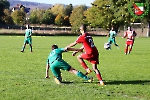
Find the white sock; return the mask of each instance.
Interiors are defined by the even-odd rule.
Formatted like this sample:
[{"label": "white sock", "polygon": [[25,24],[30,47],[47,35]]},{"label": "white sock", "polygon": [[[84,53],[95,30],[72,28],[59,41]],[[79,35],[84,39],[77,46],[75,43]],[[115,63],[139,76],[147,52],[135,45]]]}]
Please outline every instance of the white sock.
[{"label": "white sock", "polygon": [[104,82],[102,81],[101,79],[100,84]]}]

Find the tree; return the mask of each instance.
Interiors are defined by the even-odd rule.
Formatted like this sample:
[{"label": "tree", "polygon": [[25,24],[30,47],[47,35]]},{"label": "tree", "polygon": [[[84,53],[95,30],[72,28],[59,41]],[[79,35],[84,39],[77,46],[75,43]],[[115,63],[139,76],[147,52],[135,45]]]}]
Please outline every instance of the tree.
[{"label": "tree", "polygon": [[67,26],[71,26],[69,20],[69,18],[72,12],[73,8],[72,4],[69,4],[68,6],[67,4],[64,10],[64,16],[65,14],[64,19],[64,25]]},{"label": "tree", "polygon": [[64,19],[62,15],[60,14],[59,13],[55,19],[55,23],[56,25],[61,26],[64,24]]},{"label": "tree", "polygon": [[44,11],[43,9],[37,9],[39,8],[31,10],[30,14],[29,21],[31,24],[42,24],[43,17]]},{"label": "tree", "polygon": [[71,26],[69,20],[69,16],[65,16],[64,19],[64,25],[67,26]]},{"label": "tree", "polygon": [[55,17],[49,10],[48,8],[47,11],[46,9],[43,15],[42,23],[45,24],[54,24],[54,19]]},{"label": "tree", "polygon": [[110,31],[111,26],[116,26],[117,28],[121,26],[121,25],[128,24],[135,21],[134,20],[134,19],[128,11],[128,3],[131,1],[123,0],[104,0],[106,1],[102,0],[96,0],[92,3],[92,7],[88,9],[85,13],[86,19],[87,20],[89,25],[91,25],[91,27],[102,27],[106,29],[109,29]]},{"label": "tree", "polygon": [[10,25],[14,24],[13,20],[11,16],[11,11],[9,9],[5,9],[4,12],[5,16],[4,14],[3,20],[6,24]]},{"label": "tree", "polygon": [[78,6],[74,8],[73,9],[73,10],[70,16],[69,20],[72,27],[72,31],[77,32],[79,30],[79,26],[84,23],[85,23],[84,18],[85,20],[84,11],[88,9],[87,8],[85,5],[81,5],[79,6]]},{"label": "tree", "polygon": [[73,8],[72,4],[69,4],[68,6],[67,4],[64,10],[64,15],[66,16],[70,16],[72,12]]},{"label": "tree", "polygon": [[4,13],[4,9],[5,7],[3,3],[1,1],[0,4],[0,23],[4,22],[3,21],[2,18],[5,14]]},{"label": "tree", "polygon": [[65,8],[63,4],[56,4],[51,8],[51,12],[56,16],[59,14],[62,14],[60,15],[64,16],[64,10]]},{"label": "tree", "polygon": [[26,14],[24,11],[25,10],[15,10],[15,11],[11,13],[11,17],[13,18],[13,22],[17,25],[24,25],[26,21],[26,16],[25,18]]},{"label": "tree", "polygon": [[9,9],[10,5],[10,3],[6,0],[0,0],[0,3],[4,4],[5,9]]}]

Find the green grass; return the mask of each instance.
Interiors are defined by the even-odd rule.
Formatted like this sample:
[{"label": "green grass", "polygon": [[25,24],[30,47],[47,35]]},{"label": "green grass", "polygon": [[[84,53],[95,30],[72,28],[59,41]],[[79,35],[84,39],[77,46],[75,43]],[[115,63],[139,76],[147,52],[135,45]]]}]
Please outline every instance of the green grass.
[{"label": "green grass", "polygon": [[[150,100],[150,42],[150,38],[136,38],[135,44],[132,51],[130,55],[124,55],[125,40],[118,36],[116,40],[120,47],[118,50],[113,44],[112,46],[112,50],[108,51],[103,48],[103,44],[108,41],[106,37],[93,37],[96,45],[100,53],[100,63],[98,67],[101,72],[104,81],[107,86],[98,86],[97,83],[98,81],[93,71],[89,76],[95,77],[93,83],[87,83],[83,80],[77,77],[76,76],[65,71],[62,71],[62,75],[63,79],[66,84],[62,85],[58,85],[54,82],[52,73],[50,71],[50,79],[45,79],[45,70],[46,60],[50,51],[51,44],[58,44],[59,47],[64,47],[75,41],[77,37],[75,36],[60,36],[38,37],[33,37],[33,53],[30,53],[28,44],[24,53],[20,53],[23,43],[24,37],[14,36],[0,36],[0,96],[0,100]],[[75,68],[85,73],[85,71],[80,65],[76,58],[76,57],[71,56],[71,52],[67,52],[69,53],[64,53],[63,58],[71,65]],[[91,69],[91,65],[87,62],[87,63]],[[80,47],[81,45],[75,46]]]}]

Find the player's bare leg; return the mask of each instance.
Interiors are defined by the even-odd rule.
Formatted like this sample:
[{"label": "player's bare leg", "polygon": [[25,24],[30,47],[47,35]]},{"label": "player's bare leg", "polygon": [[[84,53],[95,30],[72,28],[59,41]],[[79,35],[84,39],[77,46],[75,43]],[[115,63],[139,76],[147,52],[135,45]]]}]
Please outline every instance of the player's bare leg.
[{"label": "player's bare leg", "polygon": [[97,64],[92,64],[93,69],[96,74],[96,76],[98,79],[100,83],[100,85],[105,85],[102,79],[100,72],[97,67]]},{"label": "player's bare leg", "polygon": [[86,70],[86,74],[84,75],[87,75],[93,71],[91,70],[90,70],[84,61],[81,57],[82,56],[78,55],[77,58],[80,63],[85,70]]},{"label": "player's bare leg", "polygon": [[125,56],[128,52],[128,45],[126,43],[125,50]]},{"label": "player's bare leg", "polygon": [[129,55],[132,50],[132,45],[130,45],[130,49],[129,49],[128,53]]}]

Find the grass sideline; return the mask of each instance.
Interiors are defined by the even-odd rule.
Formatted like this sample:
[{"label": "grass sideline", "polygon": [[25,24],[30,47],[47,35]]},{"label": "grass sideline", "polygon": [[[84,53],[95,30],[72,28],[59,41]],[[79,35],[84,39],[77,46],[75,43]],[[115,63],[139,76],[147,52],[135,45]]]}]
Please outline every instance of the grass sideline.
[{"label": "grass sideline", "polygon": [[[97,79],[93,71],[89,76],[94,76],[94,83],[87,83],[83,80],[77,77],[76,76],[65,71],[62,71],[62,76],[65,83],[64,85],[59,85],[55,84],[52,75],[50,71],[50,79],[45,79],[45,68],[46,60],[50,51],[51,44],[58,44],[59,47],[64,47],[73,42],[74,42],[77,36],[49,36],[45,37],[35,36],[33,38],[33,53],[30,53],[28,44],[23,54],[20,51],[22,47],[24,38],[23,36],[0,36],[0,63],[1,61],[0,70],[0,100],[45,100],[96,100],[100,99],[105,100],[150,100],[150,55],[150,38],[136,38],[133,50],[130,55],[124,55],[124,48],[126,39],[122,39],[121,37],[117,37],[116,40],[120,47],[118,50],[113,44],[112,46],[112,50],[108,51],[103,48],[104,43],[109,39],[105,37],[93,36],[96,45],[100,53],[100,65],[98,66],[101,72],[104,81],[107,86],[97,86]],[[64,53],[63,58],[70,64],[75,68],[83,72],[85,72],[78,62],[76,57],[71,56],[71,52],[67,52],[69,53]],[[75,47],[81,47],[79,45]],[[90,64],[87,62],[90,67],[91,68]]]}]

